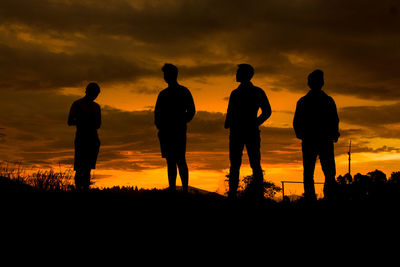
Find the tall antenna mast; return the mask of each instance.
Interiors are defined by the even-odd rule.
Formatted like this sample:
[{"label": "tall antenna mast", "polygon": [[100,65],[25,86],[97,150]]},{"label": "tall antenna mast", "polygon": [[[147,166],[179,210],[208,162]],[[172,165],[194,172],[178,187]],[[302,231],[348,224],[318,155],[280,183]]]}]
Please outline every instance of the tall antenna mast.
[{"label": "tall antenna mast", "polygon": [[348,158],[348,174],[351,175],[351,138],[349,143]]}]

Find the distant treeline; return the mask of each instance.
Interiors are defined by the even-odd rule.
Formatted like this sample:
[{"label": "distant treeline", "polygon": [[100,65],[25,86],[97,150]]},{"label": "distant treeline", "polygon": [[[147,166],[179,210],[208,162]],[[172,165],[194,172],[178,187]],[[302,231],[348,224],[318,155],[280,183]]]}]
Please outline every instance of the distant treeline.
[{"label": "distant treeline", "polygon": [[369,172],[365,175],[358,173],[353,176],[349,174],[343,176],[341,175],[337,177],[338,187],[338,196],[344,199],[353,200],[366,200],[370,199],[377,200],[397,199],[400,195],[400,171],[392,172],[389,179],[385,173],[377,169],[375,171]]},{"label": "distant treeline", "polygon": [[[350,200],[354,201],[363,200],[389,200],[400,199],[400,171],[392,172],[389,178],[384,172],[377,170],[364,174],[358,173],[353,176],[349,174],[344,175],[340,175],[336,178],[337,182],[337,198],[340,200]],[[31,190],[53,192],[59,192],[74,191],[73,178],[73,174],[72,170],[61,171],[50,170],[44,171],[40,170],[29,174],[18,164],[10,164],[2,163],[0,166],[0,177],[11,180],[14,184],[19,184],[23,190]],[[157,191],[157,189],[149,190],[139,189],[136,187],[116,186],[111,188],[95,189],[93,190],[101,190],[105,192],[118,192],[125,194],[135,193],[146,191]],[[245,198],[251,195],[252,187],[252,176],[247,176],[242,178],[241,184],[239,190],[239,195]],[[268,199],[274,199],[277,193],[283,190],[271,181],[264,181],[264,196]]]}]

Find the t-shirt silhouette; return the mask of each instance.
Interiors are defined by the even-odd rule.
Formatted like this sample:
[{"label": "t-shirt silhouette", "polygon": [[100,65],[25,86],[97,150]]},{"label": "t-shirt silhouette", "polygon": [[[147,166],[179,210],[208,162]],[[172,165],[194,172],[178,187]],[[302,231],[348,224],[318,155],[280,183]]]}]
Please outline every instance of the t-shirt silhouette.
[{"label": "t-shirt silhouette", "polygon": [[155,124],[159,131],[158,136],[160,141],[162,157],[173,157],[180,158],[184,157],[186,149],[186,137],[187,123],[192,120],[195,114],[195,107],[192,95],[186,87],[176,84],[177,85],[172,85],[160,92],[156,103],[154,115],[155,115]]},{"label": "t-shirt silhouette", "polygon": [[269,102],[267,97],[264,91],[260,88],[255,86],[250,82],[245,84],[240,84],[238,88],[232,91],[231,95],[230,95],[228,107],[225,124],[225,128],[230,128],[231,134],[242,134],[246,133],[259,132],[260,122],[257,120],[258,116],[258,111],[264,103],[269,106]]},{"label": "t-shirt silhouette", "polygon": [[296,135],[299,139],[310,141],[337,141],[340,135],[338,126],[339,122],[336,105],[332,97],[328,96],[324,91],[320,90],[316,91],[310,90],[306,95],[299,99],[296,109],[293,124]]},{"label": "t-shirt silhouette", "polygon": [[85,97],[74,102],[71,107],[68,120],[69,125],[76,125],[75,150],[74,170],[91,169],[95,169],[100,143],[97,131],[101,125],[101,110],[100,105],[95,102],[87,100]]}]

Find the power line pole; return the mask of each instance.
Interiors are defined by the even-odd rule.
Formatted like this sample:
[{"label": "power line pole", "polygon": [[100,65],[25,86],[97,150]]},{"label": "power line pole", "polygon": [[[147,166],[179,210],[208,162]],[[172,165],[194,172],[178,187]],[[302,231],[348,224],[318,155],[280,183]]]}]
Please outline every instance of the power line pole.
[{"label": "power line pole", "polygon": [[348,174],[351,175],[351,138],[349,143],[348,158]]}]

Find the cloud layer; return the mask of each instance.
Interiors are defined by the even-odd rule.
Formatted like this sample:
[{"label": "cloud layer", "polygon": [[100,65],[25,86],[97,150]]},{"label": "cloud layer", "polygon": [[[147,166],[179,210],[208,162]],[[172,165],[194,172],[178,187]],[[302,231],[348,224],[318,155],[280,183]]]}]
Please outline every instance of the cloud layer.
[{"label": "cloud layer", "polygon": [[[2,126],[1,133],[0,152],[1,158],[16,161],[20,161],[28,165],[43,166],[50,166],[60,163],[72,165],[73,153],[74,127],[67,127],[66,120],[70,105],[78,97],[46,92],[35,92],[29,93],[20,91],[12,92],[1,92],[0,96],[4,103],[0,107],[0,122]],[[126,111],[106,106],[102,108],[103,124],[99,132],[102,145],[99,157],[99,164],[100,168],[138,171],[150,168],[164,167],[164,162],[160,156],[157,131],[153,123],[153,111]],[[224,122],[224,114],[204,111],[199,111],[189,125],[188,132],[188,157],[195,169],[205,169],[222,170],[229,167],[228,154],[228,131],[223,128]],[[350,138],[356,140],[363,136],[395,138],[400,139],[400,131],[389,128],[383,128],[387,123],[399,123],[398,118],[386,118],[386,114],[393,114],[398,109],[398,105],[378,107],[363,107],[359,109],[345,108],[339,111],[343,122],[352,124],[354,129],[341,129],[341,139],[337,146],[336,155],[343,155],[347,153],[347,143]],[[280,128],[267,125],[261,128],[262,142],[262,156],[263,162],[270,165],[279,164],[301,164],[300,142],[294,136],[293,128]],[[377,153],[385,151],[397,151],[399,148],[387,146],[376,148],[370,147],[368,143],[355,142],[353,152],[370,152]],[[372,123],[365,123],[367,116],[371,116]],[[376,126],[387,131],[376,131]],[[373,122],[376,117],[377,123]],[[245,156],[244,162],[248,161]]]},{"label": "cloud layer", "polygon": [[325,70],[332,92],[369,99],[400,99],[398,64],[400,57],[398,47],[400,38],[397,32],[400,22],[399,6],[397,1],[392,0],[368,2],[357,0],[345,5],[340,1],[245,1],[232,0],[212,1],[138,1],[114,0],[99,4],[97,0],[75,1],[52,0],[32,1],[25,0],[17,1],[5,0],[0,3],[0,25],[1,82],[0,87],[50,88],[76,85],[85,80],[99,80],[103,82],[130,81],[157,74],[161,63],[170,60],[181,64],[183,72],[188,77],[198,77],[210,75],[229,75],[236,64],[245,61],[254,64],[258,73],[272,78],[274,87],[294,91],[303,90],[305,77],[312,69],[318,67]]}]

